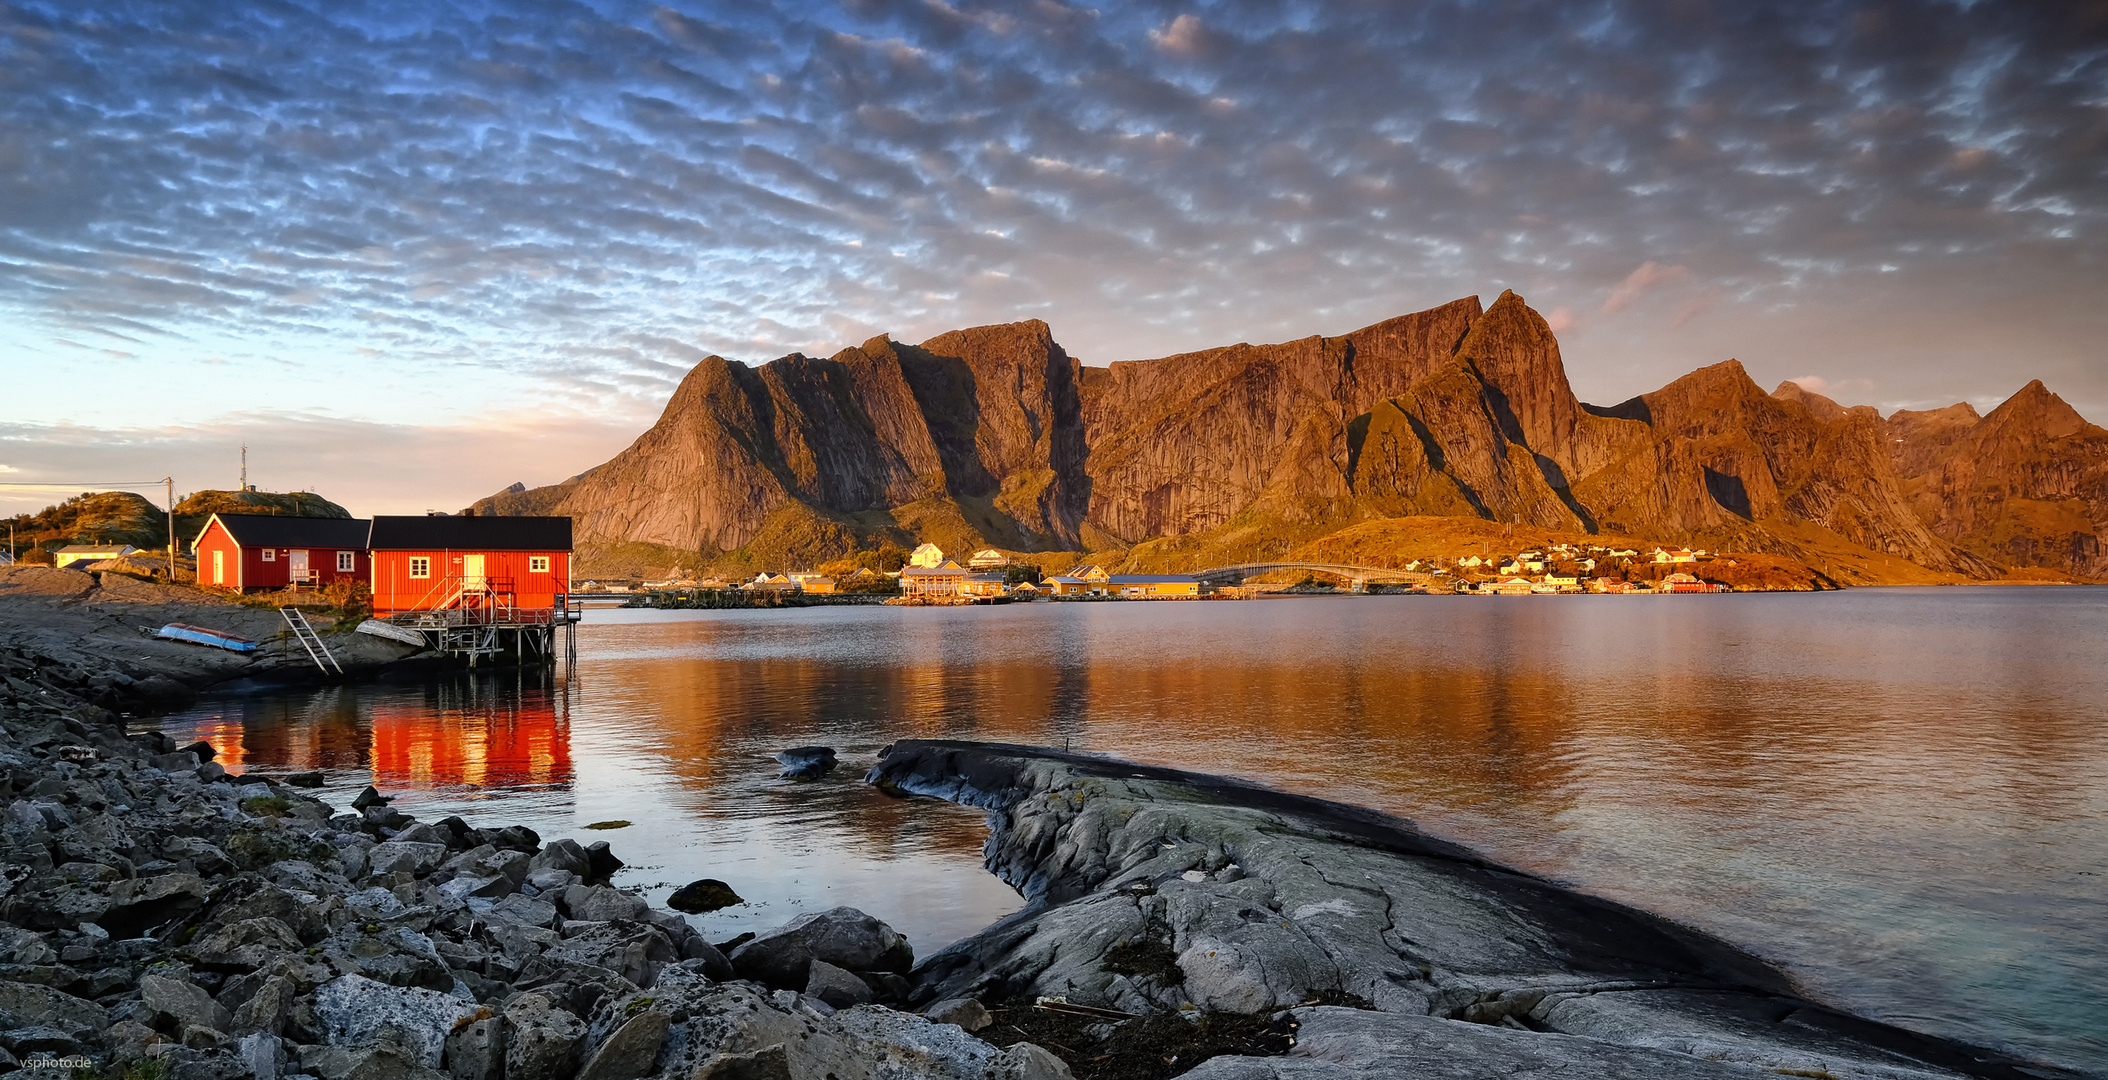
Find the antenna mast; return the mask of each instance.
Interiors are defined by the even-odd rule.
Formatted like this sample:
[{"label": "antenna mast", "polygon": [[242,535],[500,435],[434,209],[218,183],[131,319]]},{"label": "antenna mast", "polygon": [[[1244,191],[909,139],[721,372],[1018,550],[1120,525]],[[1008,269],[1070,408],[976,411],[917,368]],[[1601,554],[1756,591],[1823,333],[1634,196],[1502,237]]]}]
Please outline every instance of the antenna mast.
[{"label": "antenna mast", "polygon": [[238,490],[245,492],[249,490],[249,486],[246,477],[246,444],[241,445],[241,465],[239,485]]}]

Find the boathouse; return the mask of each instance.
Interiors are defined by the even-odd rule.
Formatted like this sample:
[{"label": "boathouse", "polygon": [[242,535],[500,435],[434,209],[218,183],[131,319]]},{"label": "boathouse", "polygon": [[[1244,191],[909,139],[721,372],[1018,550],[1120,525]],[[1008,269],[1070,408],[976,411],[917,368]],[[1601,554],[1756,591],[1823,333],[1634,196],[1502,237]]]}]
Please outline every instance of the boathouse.
[{"label": "boathouse", "polygon": [[366,581],[371,564],[366,551],[370,521],[364,519],[300,517],[217,513],[210,516],[192,543],[200,584],[246,592]]},{"label": "boathouse", "polygon": [[[378,516],[373,518],[368,544],[372,560],[373,605],[377,614],[462,609],[488,609],[508,613],[545,613],[562,605],[559,598],[569,595],[573,521],[568,517],[436,516]],[[500,622],[523,621],[513,617],[499,617]]]}]

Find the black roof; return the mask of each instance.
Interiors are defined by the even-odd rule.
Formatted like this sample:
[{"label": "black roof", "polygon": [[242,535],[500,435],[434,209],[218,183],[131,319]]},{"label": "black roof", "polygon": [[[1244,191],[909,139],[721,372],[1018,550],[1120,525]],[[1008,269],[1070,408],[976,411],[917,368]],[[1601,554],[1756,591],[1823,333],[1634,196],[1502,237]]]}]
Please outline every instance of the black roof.
[{"label": "black roof", "polygon": [[239,546],[246,547],[287,547],[361,549],[366,547],[370,522],[364,519],[314,518],[267,515],[221,514],[214,515],[228,531]]},{"label": "black roof", "polygon": [[572,551],[572,519],[564,516],[375,516],[367,546],[376,550],[421,550],[428,549],[548,551]]}]

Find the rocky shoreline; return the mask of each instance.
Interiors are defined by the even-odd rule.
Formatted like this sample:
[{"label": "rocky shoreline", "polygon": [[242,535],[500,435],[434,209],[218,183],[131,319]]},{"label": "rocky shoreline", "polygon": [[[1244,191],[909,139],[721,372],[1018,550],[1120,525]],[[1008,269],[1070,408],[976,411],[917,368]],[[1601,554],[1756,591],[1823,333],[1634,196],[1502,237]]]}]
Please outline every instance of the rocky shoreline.
[{"label": "rocky shoreline", "polygon": [[[954,1024],[886,1007],[905,1003],[912,954],[902,936],[863,913],[841,907],[721,948],[700,938],[685,918],[604,883],[620,863],[604,843],[547,842],[522,827],[477,828],[458,818],[420,823],[370,788],[341,813],[300,790],[313,777],[229,774],[204,743],[179,748],[157,731],[129,735],[117,712],[151,708],[143,680],[114,681],[109,670],[9,648],[0,658],[0,984],[0,1067],[109,1078],[385,1080],[631,1080],[650,1075],[699,1080],[1057,1079],[1070,1074],[1055,1056],[1031,1044],[998,1048]],[[956,1003],[926,1012],[975,1025],[978,1007]]]}]

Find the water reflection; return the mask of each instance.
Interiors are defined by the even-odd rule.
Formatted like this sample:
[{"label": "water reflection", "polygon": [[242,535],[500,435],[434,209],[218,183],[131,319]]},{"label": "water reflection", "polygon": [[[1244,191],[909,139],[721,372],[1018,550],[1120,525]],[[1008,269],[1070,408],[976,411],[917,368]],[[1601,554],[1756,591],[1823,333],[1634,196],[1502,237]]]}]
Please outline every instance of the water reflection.
[{"label": "water reflection", "polygon": [[[332,770],[332,790],[347,795],[370,774],[415,813],[460,812],[591,840],[583,824],[618,817],[638,824],[605,836],[635,865],[625,880],[659,891],[701,875],[726,879],[756,903],[702,920],[707,933],[728,935],[830,903],[853,902],[903,927],[923,950],[981,927],[1018,901],[978,868],[979,817],[954,807],[887,801],[854,781],[879,748],[896,737],[953,737],[1064,745],[1253,779],[1396,812],[1511,863],[1710,929],[1785,964],[1812,994],[1901,1023],[2099,1069],[2108,1047],[2087,1019],[2108,1011],[2108,911],[2099,870],[2108,863],[2108,607],[2101,590],[1862,590],[1816,597],[1376,598],[1245,603],[747,612],[599,612],[580,630],[581,664],[565,685],[477,680],[213,703],[188,720],[240,762]],[[844,775],[804,786],[776,779],[767,753],[811,741],[841,749]]]}]

